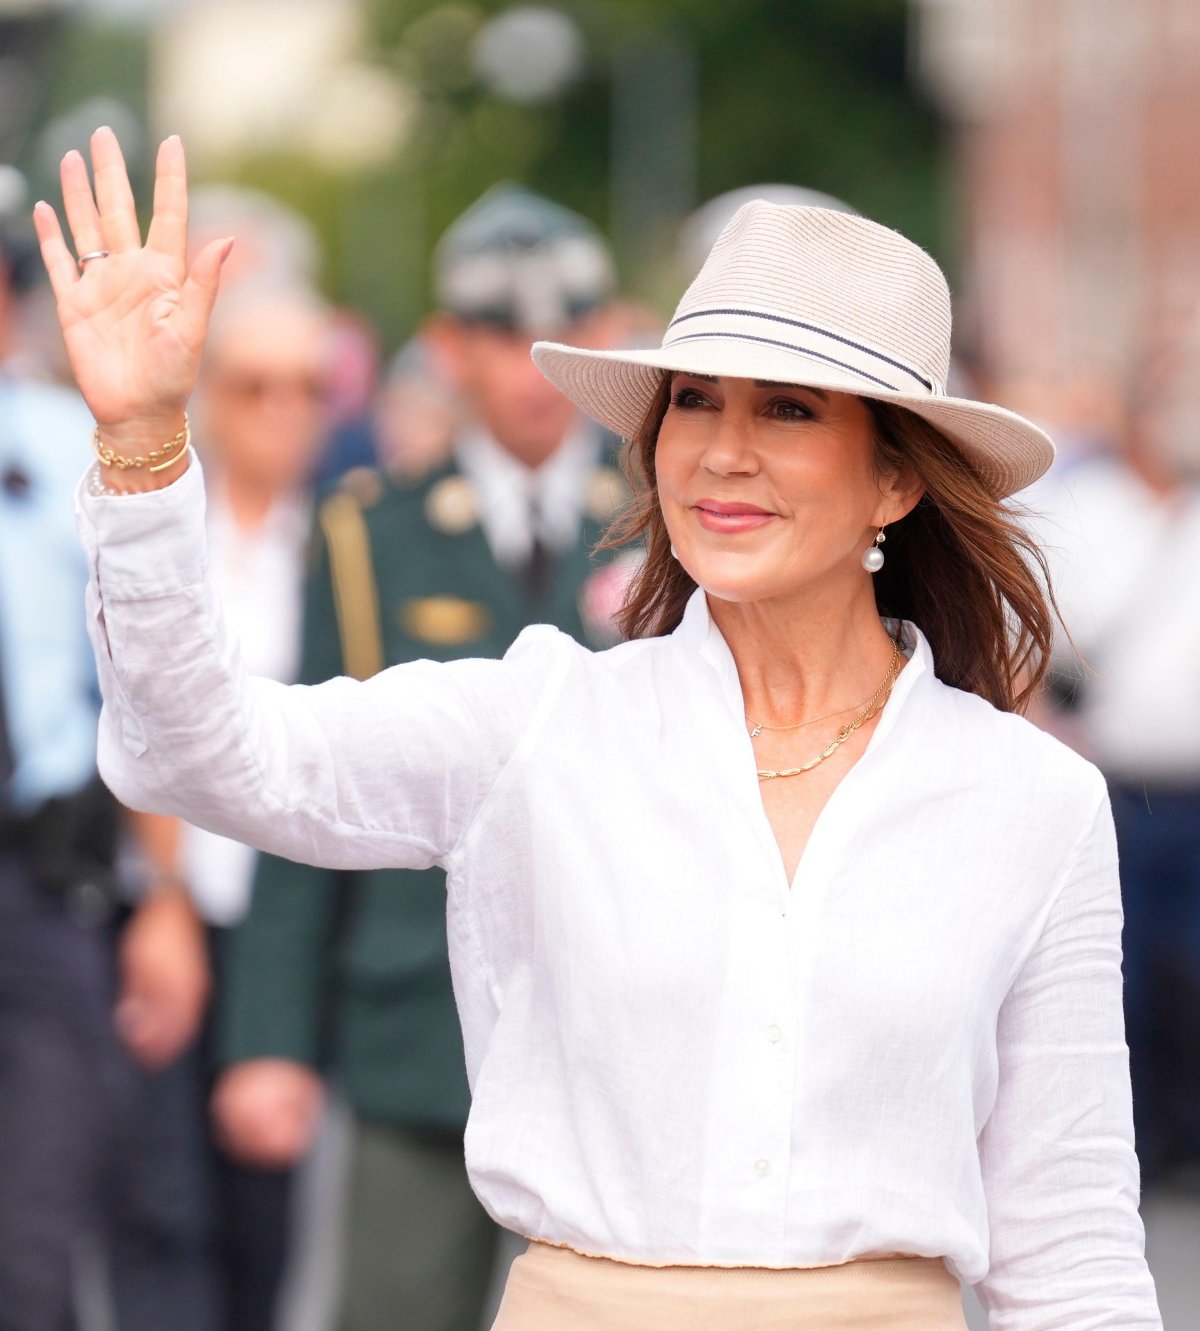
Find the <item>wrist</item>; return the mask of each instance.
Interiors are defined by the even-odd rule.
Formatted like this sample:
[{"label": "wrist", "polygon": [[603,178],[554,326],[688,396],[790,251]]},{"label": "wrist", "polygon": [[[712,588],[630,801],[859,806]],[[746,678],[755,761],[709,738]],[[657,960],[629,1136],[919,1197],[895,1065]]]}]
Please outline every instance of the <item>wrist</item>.
[{"label": "wrist", "polygon": [[154,897],[158,899],[176,899],[190,902],[191,898],[188,884],[184,877],[177,872],[164,870],[149,871],[143,881],[143,898]]},{"label": "wrist", "polygon": [[129,457],[139,456],[160,448],[174,437],[184,428],[186,417],[185,410],[181,407],[164,413],[113,422],[97,422],[100,443],[118,455]]},{"label": "wrist", "polygon": [[88,493],[95,497],[123,496],[160,490],[169,486],[186,473],[190,465],[190,459],[186,459],[168,472],[155,475],[143,470],[120,471],[98,463],[94,464],[88,482]]},{"label": "wrist", "polygon": [[112,425],[97,423],[92,444],[99,459],[96,484],[92,485],[92,494],[120,495],[157,490],[169,485],[186,471],[189,464],[190,436],[186,412],[181,412],[176,416],[141,418]]}]

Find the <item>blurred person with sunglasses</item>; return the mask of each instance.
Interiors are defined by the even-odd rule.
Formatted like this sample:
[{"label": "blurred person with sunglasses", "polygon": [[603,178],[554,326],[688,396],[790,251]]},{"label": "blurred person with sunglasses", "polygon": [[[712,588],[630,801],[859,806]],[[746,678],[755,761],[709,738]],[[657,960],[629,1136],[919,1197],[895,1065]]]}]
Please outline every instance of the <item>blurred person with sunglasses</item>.
[{"label": "blurred person with sunglasses", "polygon": [[[219,1150],[209,1133],[208,1098],[213,1066],[211,1022],[185,1046],[164,1036],[161,996],[190,983],[188,959],[198,945],[210,960],[219,1004],[228,936],[248,907],[256,855],[249,847],[172,820],[148,817],[149,853],[157,879],[172,881],[193,905],[194,937],[188,941],[177,910],[146,912],[126,934],[124,996],[118,1009],[127,1041],[146,1070],[121,1127],[123,1139],[109,1217],[113,1299],[119,1331],[266,1331],[272,1323],[288,1251],[291,1172],[288,1168],[244,1168]],[[233,287],[217,309],[194,408],[196,447],[205,460],[209,555],[228,621],[252,670],[289,683],[298,670],[303,586],[311,517],[310,480],[326,442],[330,319],[322,302],[304,287],[251,281]]]},{"label": "blurred person with sunglasses", "polygon": [[[623,492],[606,437],[544,379],[529,358],[532,340],[547,333],[582,343],[598,338],[614,282],[611,261],[601,236],[585,220],[526,190],[503,185],[491,191],[448,230],[434,257],[438,309],[421,331],[419,344],[431,367],[430,392],[447,393],[457,412],[450,457],[429,468],[401,447],[388,473],[354,472],[320,510],[321,551],[307,601],[303,680],[314,683],[342,673],[362,678],[402,661],[500,655],[529,622],[552,623],[583,641],[610,642],[606,590],[621,573],[589,555]],[[428,1331],[477,1331],[501,1233],[471,1193],[462,1156],[469,1095],[447,957],[445,873],[440,870],[339,873],[263,856],[249,914],[234,936],[222,1052],[230,1064],[216,1090],[215,1111],[224,1138],[244,1160],[268,1167],[288,1166],[311,1145],[326,1075],[341,1083],[355,1116],[342,1318],[342,1331],[391,1331],[400,1324]]]}]

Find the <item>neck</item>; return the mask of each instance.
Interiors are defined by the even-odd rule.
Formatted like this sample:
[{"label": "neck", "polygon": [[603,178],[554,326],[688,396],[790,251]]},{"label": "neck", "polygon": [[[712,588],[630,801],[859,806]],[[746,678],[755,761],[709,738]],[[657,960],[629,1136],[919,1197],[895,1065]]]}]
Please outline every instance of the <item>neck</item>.
[{"label": "neck", "polygon": [[256,530],[265,522],[272,507],[281,495],[277,487],[257,477],[240,473],[236,470],[221,470],[218,477],[218,483],[223,491],[230,511],[237,526],[248,533]]},{"label": "neck", "polygon": [[707,598],[711,616],[728,644],[739,674],[747,716],[770,725],[789,725],[820,713],[860,706],[880,684],[893,656],[893,642],[880,621],[869,582],[853,595],[848,606],[845,596],[812,595],[788,599],[743,603]]}]

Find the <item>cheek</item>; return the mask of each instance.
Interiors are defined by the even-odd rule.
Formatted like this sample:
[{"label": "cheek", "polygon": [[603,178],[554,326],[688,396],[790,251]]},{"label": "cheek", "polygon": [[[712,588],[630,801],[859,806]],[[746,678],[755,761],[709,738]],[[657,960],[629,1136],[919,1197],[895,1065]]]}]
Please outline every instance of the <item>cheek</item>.
[{"label": "cheek", "polygon": [[660,495],[667,499],[676,495],[696,471],[698,466],[698,451],[688,449],[686,435],[676,429],[670,428],[665,420],[655,445],[654,464],[656,482]]}]

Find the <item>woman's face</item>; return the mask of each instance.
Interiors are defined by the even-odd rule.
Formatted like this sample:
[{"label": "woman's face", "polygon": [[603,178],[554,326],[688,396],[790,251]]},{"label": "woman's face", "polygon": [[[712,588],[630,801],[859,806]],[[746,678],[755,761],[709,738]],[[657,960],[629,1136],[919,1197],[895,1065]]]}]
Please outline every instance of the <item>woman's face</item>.
[{"label": "woman's face", "polygon": [[848,594],[869,577],[860,560],[880,525],[896,520],[915,503],[920,491],[903,492],[897,477],[880,477],[875,469],[871,419],[866,403],[852,394],[730,377],[715,378],[681,373],[672,376],[670,402],[658,436],[655,461],[659,500],[670,538],[682,565],[701,587],[719,599],[740,602],[792,597],[844,583]]}]

